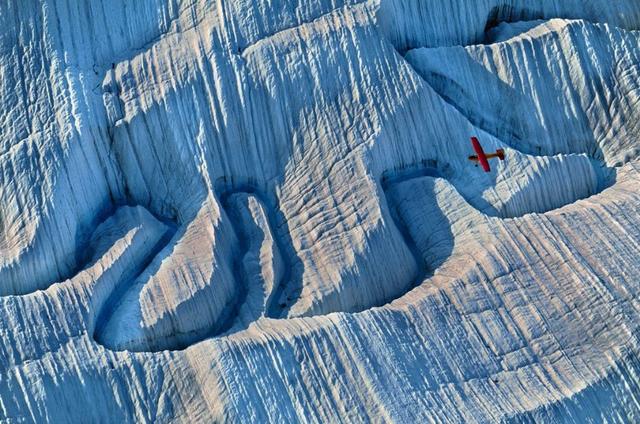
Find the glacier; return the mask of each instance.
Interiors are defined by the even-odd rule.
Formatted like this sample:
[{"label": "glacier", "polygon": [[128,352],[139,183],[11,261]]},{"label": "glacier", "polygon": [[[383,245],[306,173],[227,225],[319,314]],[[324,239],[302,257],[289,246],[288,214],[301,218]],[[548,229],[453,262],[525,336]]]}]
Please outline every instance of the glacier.
[{"label": "glacier", "polygon": [[[640,269],[640,4],[635,0],[364,0],[5,0],[0,11],[0,422],[635,422],[640,415],[639,273]],[[471,135],[477,135],[487,150],[504,149],[507,158],[486,175],[468,161]]]}]

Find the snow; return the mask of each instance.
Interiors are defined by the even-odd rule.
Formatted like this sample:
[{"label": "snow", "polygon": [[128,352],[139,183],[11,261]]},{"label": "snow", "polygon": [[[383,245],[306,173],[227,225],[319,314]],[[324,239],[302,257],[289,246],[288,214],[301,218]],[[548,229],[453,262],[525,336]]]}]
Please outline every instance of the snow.
[{"label": "snow", "polygon": [[[146,0],[140,1],[8,0],[0,6],[0,415],[6,422],[527,422],[633,422],[639,417],[638,306],[640,179],[640,4],[634,0],[609,1],[423,0],[309,0]],[[469,162],[471,135],[478,136],[487,151],[503,148],[507,157],[486,174]]]}]

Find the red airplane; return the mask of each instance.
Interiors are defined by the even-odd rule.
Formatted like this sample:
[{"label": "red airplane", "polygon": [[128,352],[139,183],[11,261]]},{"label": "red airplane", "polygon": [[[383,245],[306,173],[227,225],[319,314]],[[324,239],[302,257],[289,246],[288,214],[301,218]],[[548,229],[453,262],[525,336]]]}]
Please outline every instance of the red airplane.
[{"label": "red airplane", "polygon": [[474,149],[477,155],[469,156],[469,159],[477,164],[478,162],[486,173],[491,171],[488,159],[498,158],[503,162],[505,158],[504,149],[497,149],[495,153],[489,154],[485,154],[485,153],[477,137],[471,137],[471,141]]}]

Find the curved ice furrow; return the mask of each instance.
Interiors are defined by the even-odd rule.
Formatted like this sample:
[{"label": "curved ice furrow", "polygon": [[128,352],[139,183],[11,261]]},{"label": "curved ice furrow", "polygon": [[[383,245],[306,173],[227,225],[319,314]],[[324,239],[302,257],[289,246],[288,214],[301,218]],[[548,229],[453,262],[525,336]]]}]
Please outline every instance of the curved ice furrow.
[{"label": "curved ice furrow", "polygon": [[[140,252],[141,258],[134,271],[121,279],[116,286],[101,303],[102,303],[98,309],[95,319],[92,323],[95,340],[99,343],[104,343],[103,336],[114,312],[118,309],[120,303],[123,299],[125,293],[131,290],[135,280],[144,270],[150,266],[152,262],[163,249],[168,245],[176,231],[175,224],[171,223],[162,224],[164,231],[160,232],[155,243],[150,245],[146,250]],[[96,241],[94,257],[100,257],[100,251],[104,249],[101,245],[105,232],[111,232],[114,223],[108,221],[96,230],[96,234],[100,237]],[[158,222],[152,223],[157,226],[162,225]],[[114,219],[122,219],[116,215]],[[148,216],[148,221],[150,214],[145,211]]]},{"label": "curved ice furrow", "polygon": [[[511,219],[534,213],[550,213],[598,193],[607,188],[608,184],[596,186],[583,193],[575,193],[569,196],[573,199],[569,204],[561,200],[553,208],[542,210],[528,209],[525,202],[525,210],[518,207],[508,207],[493,211],[472,206],[475,202],[473,198],[466,198],[470,191],[465,188],[466,183],[449,174],[445,179],[437,167],[420,165],[406,168],[401,171],[392,171],[383,174],[382,183],[393,221],[400,231],[406,243],[416,257],[416,262],[422,266],[416,285],[420,284],[450,257],[455,240],[460,234],[453,226],[461,226],[457,219],[463,219],[466,223],[462,226],[473,232],[474,227],[490,219]],[[532,186],[526,184],[517,195],[531,198]],[[429,228],[413,227],[415,222],[429,222]],[[544,188],[549,186],[549,181],[541,183]],[[425,209],[430,211],[425,219]],[[554,179],[557,183],[561,183],[561,179]],[[543,191],[540,196],[548,196]],[[412,204],[406,207],[407,202]]]},{"label": "curved ice furrow", "polygon": [[[634,65],[639,58],[636,49],[613,49],[614,45],[640,46],[640,36],[634,33],[578,21],[556,21],[541,22],[525,33],[497,44],[459,48],[420,49],[409,52],[406,57],[417,72],[450,104],[472,123],[517,149],[531,155],[547,155],[563,153],[586,153],[596,159],[604,160],[608,166],[619,166],[634,158],[639,152],[638,109],[626,99],[637,98],[640,91],[638,67]],[[611,46],[596,53],[587,47],[594,42]],[[607,122],[610,127],[603,127],[602,122]]]},{"label": "curved ice furrow", "polygon": [[[142,44],[125,49],[121,52],[113,53],[109,56],[108,63],[101,65],[104,69],[134,60],[147,54],[152,50],[161,50],[161,43],[174,46],[196,40],[200,47],[205,46],[207,50],[212,49],[235,55],[243,55],[248,50],[271,38],[302,27],[319,23],[344,9],[352,9],[360,6],[371,7],[366,0],[345,0],[339,1],[315,0],[302,7],[295,7],[277,2],[262,0],[260,2],[252,1],[241,7],[237,2],[218,2],[216,7],[209,6],[193,17],[188,7],[172,5],[171,14],[176,15],[163,25],[163,30]],[[289,9],[287,18],[270,21],[268,13],[264,12],[265,8],[272,9]],[[251,32],[237,33],[238,27],[237,16],[243,16],[244,25],[251,28]],[[205,38],[198,27],[206,26],[212,32]],[[255,14],[256,9],[264,10],[260,15]]]},{"label": "curved ice furrow", "polygon": [[55,2],[48,7],[44,7],[46,19],[50,27],[49,31],[57,36],[57,42],[67,53],[65,59],[70,66],[79,66],[85,69],[93,69],[97,73],[97,68],[106,69],[120,58],[153,43],[171,30],[184,12],[185,7],[174,0],[148,0],[132,3],[125,0],[116,0],[103,4],[105,2],[64,0]]},{"label": "curved ice furrow", "polygon": [[290,265],[282,253],[282,242],[273,230],[274,226],[273,208],[269,207],[267,202],[255,187],[247,186],[226,191],[220,195],[220,201],[232,223],[239,240],[239,251],[236,257],[234,269],[237,282],[242,286],[236,302],[236,307],[229,319],[229,323],[214,335],[228,334],[245,329],[253,322],[263,317],[277,318],[286,306],[281,300],[284,287],[290,276]]},{"label": "curved ice furrow", "polygon": [[415,0],[382,0],[378,10],[378,19],[383,33],[400,52],[416,48],[475,44],[483,41],[488,30],[502,22],[512,22],[528,20],[561,18],[562,19],[583,19],[631,30],[640,28],[640,6],[635,0],[625,0],[614,3],[604,0],[541,1],[534,4],[525,0],[480,0],[472,2],[461,0],[453,0],[445,5],[433,1]]},{"label": "curved ice furrow", "polygon": [[[96,228],[90,241],[83,247],[82,256],[86,258],[86,264],[83,269],[70,279],[52,284],[46,289],[19,296],[0,297],[0,306],[6,319],[0,320],[0,334],[12,342],[0,352],[0,368],[4,369],[13,365],[40,359],[48,352],[53,351],[86,333],[93,333],[97,317],[109,307],[109,296],[119,290],[144,269],[157,244],[162,242],[164,234],[171,231],[170,226],[159,221],[142,207],[122,206],[116,210]],[[30,321],[19,320],[10,313],[16,307],[33,308],[35,312]],[[29,346],[31,336],[40,341],[37,347]]]},{"label": "curved ice furrow", "polygon": [[333,18],[332,15],[339,15],[341,11],[346,8],[352,9],[358,7],[358,6],[367,7],[368,1],[359,0],[351,2],[345,1],[345,4],[328,11],[323,11],[321,15],[314,16],[310,19],[306,21],[300,21],[288,27],[280,28],[275,32],[262,35],[259,39],[255,39],[249,44],[238,47],[238,53],[242,55],[250,53],[250,50],[262,43],[267,42],[269,39],[279,37],[286,38],[287,32],[293,31],[305,26],[320,24],[322,20]]},{"label": "curved ice furrow", "polygon": [[[231,256],[236,244],[226,222],[220,222],[217,202],[208,196],[202,200],[193,217],[179,225],[172,239],[159,253],[145,270],[137,276],[125,291],[114,295],[113,308],[106,314],[100,329],[94,335],[104,346],[112,350],[157,351],[168,349],[180,349],[210,334],[215,334],[225,327],[239,293],[233,274]],[[197,319],[189,319],[192,310],[202,311]],[[223,243],[219,242],[219,237],[232,237]]]},{"label": "curved ice furrow", "polygon": [[[174,323],[169,326],[163,324],[164,316],[159,316],[154,323],[152,317],[145,309],[147,299],[156,304],[158,294],[154,294],[164,273],[175,277],[183,264],[172,263],[181,257],[180,250],[204,249],[203,258],[208,258],[206,250],[211,249],[211,254],[220,247],[204,247],[196,232],[201,226],[209,208],[205,205],[194,220],[171,233],[173,239],[169,244],[167,235],[148,258],[155,258],[144,270],[111,294],[107,305],[101,313],[95,329],[94,339],[106,348],[117,351],[143,351],[180,350],[205,339],[233,333],[247,328],[251,323],[268,314],[271,307],[271,299],[284,274],[277,247],[270,230],[270,220],[255,189],[245,187],[224,192],[220,196],[220,202],[233,225],[238,242],[233,252],[232,272],[223,276],[226,286],[232,287],[228,300],[224,301],[220,310],[198,321],[180,322],[182,308],[189,307],[188,303],[214,297],[220,303],[220,295],[225,289],[218,284],[200,288],[202,294],[193,294],[193,299],[166,299],[165,302],[175,302],[176,306],[166,311],[175,314]],[[208,263],[198,264],[192,260],[186,265],[202,267]],[[263,257],[271,253],[272,257]],[[210,278],[216,277],[214,272]]]}]

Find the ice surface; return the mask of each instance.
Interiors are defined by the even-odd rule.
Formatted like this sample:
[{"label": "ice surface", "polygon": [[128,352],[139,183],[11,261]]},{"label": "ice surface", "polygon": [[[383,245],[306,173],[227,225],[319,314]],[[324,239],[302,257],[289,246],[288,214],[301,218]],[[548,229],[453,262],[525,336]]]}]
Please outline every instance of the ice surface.
[{"label": "ice surface", "polygon": [[[640,371],[638,333],[640,170],[640,4],[635,0],[606,1],[426,0],[315,0],[300,2],[285,0],[7,0],[0,9],[0,421],[15,422],[577,422],[634,422],[639,416]],[[471,135],[478,135],[487,151],[503,148],[507,158],[486,175],[468,161]]]},{"label": "ice surface", "polygon": [[509,32],[515,25],[501,25],[496,31],[495,37],[505,37],[501,34],[503,27],[510,39],[484,46],[459,47],[411,50],[406,57],[436,91],[477,126],[492,134],[521,151],[539,155],[585,153],[606,163],[619,166],[638,155],[637,135],[640,120],[635,105],[640,87],[640,51],[636,48],[640,43],[640,34],[602,25],[596,25],[581,21],[554,20],[535,22],[533,27],[516,34]]}]

